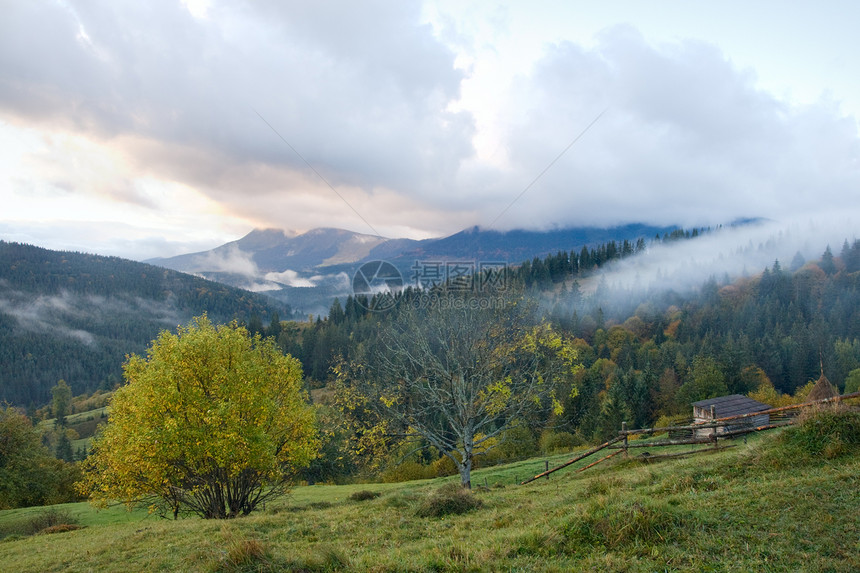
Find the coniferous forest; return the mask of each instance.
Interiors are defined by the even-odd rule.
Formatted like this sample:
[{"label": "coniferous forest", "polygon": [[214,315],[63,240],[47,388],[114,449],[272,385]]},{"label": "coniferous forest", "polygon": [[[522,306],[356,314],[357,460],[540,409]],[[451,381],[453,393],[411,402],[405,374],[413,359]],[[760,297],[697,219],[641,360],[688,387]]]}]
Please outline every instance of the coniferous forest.
[{"label": "coniferous forest", "polygon": [[122,363],[128,353],[143,353],[150,341],[163,329],[172,329],[205,312],[217,322],[249,321],[252,316],[268,318],[275,316],[290,317],[290,308],[273,299],[178,272],[119,258],[49,250],[28,245],[0,242],[0,400],[23,406],[44,404],[50,400],[50,389],[61,379],[67,381],[75,394],[89,393],[96,389],[109,389],[121,382]]},{"label": "coniferous forest", "polygon": [[[637,254],[657,242],[692,240],[709,230],[679,231],[647,241],[614,243],[560,252],[507,268],[506,296],[529,301],[535,322],[542,321],[571,342],[581,365],[560,395],[561,411],[545,409],[534,412],[512,442],[521,444],[508,452],[500,447],[497,455],[516,456],[557,441],[561,445],[598,441],[615,434],[623,421],[638,428],[688,416],[692,401],[731,393],[752,394],[761,399],[801,398],[822,373],[842,391],[857,391],[860,372],[860,241],[844,244],[836,256],[827,246],[818,260],[775,261],[761,273],[734,280],[712,278],[692,291],[616,292],[602,282],[587,292],[581,285],[596,278],[603,266]],[[322,454],[305,473],[309,480],[338,480],[404,461],[398,440],[393,438],[375,452],[360,444],[363,413],[345,409],[341,394],[343,365],[372,361],[380,334],[400,319],[400,309],[415,307],[429,292],[409,288],[397,294],[394,306],[386,312],[370,311],[380,306],[362,295],[332,302],[328,315],[308,322],[291,320],[291,311],[264,297],[164,269],[105,257],[56,252],[4,242],[0,247],[2,299],[0,355],[3,399],[21,406],[46,404],[58,379],[67,381],[77,396],[121,383],[121,367],[127,353],[142,353],[156,334],[206,312],[215,321],[240,320],[254,334],[275,338],[281,349],[302,361],[306,384],[319,408],[324,438]],[[428,466],[439,460],[438,454],[424,452],[414,461]]]},{"label": "coniferous forest", "polygon": [[[539,313],[557,331],[573,339],[582,367],[576,374],[563,401],[563,412],[531,420],[529,436],[517,436],[536,449],[541,440],[562,438],[571,443],[597,442],[616,434],[623,420],[631,427],[648,427],[676,418],[690,417],[690,402],[727,394],[752,394],[761,400],[802,399],[822,373],[842,391],[857,391],[860,377],[860,242],[846,243],[838,257],[827,246],[820,260],[806,262],[796,258],[787,269],[777,260],[760,274],[725,283],[712,278],[693,292],[656,291],[642,298],[600,287],[588,296],[579,292],[579,281],[595,271],[597,264],[586,268],[570,261],[582,261],[580,254],[560,253],[511,269],[513,289],[538,302]],[[397,307],[413,305],[427,293],[406,289],[392,312],[368,312],[374,302],[352,297],[333,303],[328,316],[309,323],[284,323],[260,329],[262,334],[275,336],[282,349],[301,359],[310,387],[337,409],[335,375],[339,364],[369,359],[363,349],[371,346],[379,333],[398,320]],[[339,477],[325,472],[349,471],[349,464],[339,468],[320,468],[319,480]],[[588,253],[614,252],[604,246]],[[622,257],[625,249],[615,249],[615,259]],[[628,256],[636,253],[636,245],[631,245]],[[355,466],[368,460],[352,459]]]}]

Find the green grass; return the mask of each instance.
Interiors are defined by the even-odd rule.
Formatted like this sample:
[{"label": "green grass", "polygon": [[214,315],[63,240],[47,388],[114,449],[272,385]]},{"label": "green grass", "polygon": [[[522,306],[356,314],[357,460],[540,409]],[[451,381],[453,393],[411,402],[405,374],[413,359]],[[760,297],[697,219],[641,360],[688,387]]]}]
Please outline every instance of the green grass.
[{"label": "green grass", "polygon": [[138,509],[131,512],[127,511],[124,505],[116,505],[100,510],[87,502],[59,504],[47,507],[32,507],[0,511],[0,543],[4,536],[10,532],[14,532],[16,525],[27,521],[47,509],[54,509],[68,513],[78,523],[85,526],[106,526],[124,523],[134,523],[146,520],[155,520],[145,509]]},{"label": "green grass", "polygon": [[[319,485],[296,488],[291,495],[248,517],[224,522],[193,519],[165,520],[116,508],[101,512],[85,504],[65,504],[84,528],[69,532],[0,541],[0,563],[4,570],[17,571],[485,571],[860,571],[860,457],[854,449],[837,456],[793,455],[791,444],[776,446],[777,436],[771,432],[731,448],[684,458],[647,461],[619,456],[582,473],[574,472],[584,461],[522,487],[514,483],[544,470],[544,458],[479,470],[472,477],[481,506],[461,515],[418,517],[418,512],[429,496],[458,477],[394,484]],[[0,512],[0,530],[16,519],[41,508]],[[374,499],[349,499],[354,493],[368,491],[381,494]],[[550,457],[550,467],[573,457],[566,454]]]},{"label": "green grass", "polygon": [[[79,412],[66,416],[66,423],[67,427],[71,427],[80,424],[93,420],[97,420],[103,423],[108,419],[101,414],[106,414],[108,408],[105,406],[91,410]],[[56,418],[50,418],[39,422],[39,426],[48,429],[52,429],[56,427]]]}]

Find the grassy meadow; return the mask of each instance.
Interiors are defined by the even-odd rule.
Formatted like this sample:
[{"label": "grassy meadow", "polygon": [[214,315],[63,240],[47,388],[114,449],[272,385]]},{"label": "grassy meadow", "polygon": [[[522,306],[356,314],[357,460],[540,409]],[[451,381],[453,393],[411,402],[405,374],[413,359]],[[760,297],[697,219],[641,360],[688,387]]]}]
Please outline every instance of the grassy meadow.
[{"label": "grassy meadow", "polygon": [[429,502],[457,478],[386,484],[322,485],[296,487],[290,495],[247,517],[224,522],[191,518],[172,521],[118,507],[100,511],[85,503],[54,506],[82,528],[51,534],[26,534],[23,525],[50,508],[32,508],[0,512],[0,569],[7,571],[188,571],[192,572],[291,571],[841,571],[860,571],[860,458],[855,449],[809,452],[770,433],[725,448],[684,458],[652,459],[619,456],[583,472],[575,471],[590,459],[523,486],[515,483],[543,471],[546,458],[552,467],[572,457],[571,453],[475,471],[474,508],[465,513],[426,517]]}]

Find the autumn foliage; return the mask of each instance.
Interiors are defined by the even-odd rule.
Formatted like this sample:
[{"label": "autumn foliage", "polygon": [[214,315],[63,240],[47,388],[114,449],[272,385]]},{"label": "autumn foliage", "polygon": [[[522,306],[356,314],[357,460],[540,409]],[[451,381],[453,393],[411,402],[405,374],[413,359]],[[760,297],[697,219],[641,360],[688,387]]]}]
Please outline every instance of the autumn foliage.
[{"label": "autumn foliage", "polygon": [[209,518],[230,518],[250,513],[265,499],[281,492],[297,469],[307,466],[316,454],[318,446],[314,415],[302,389],[300,362],[281,353],[272,341],[250,336],[247,330],[234,324],[215,327],[204,315],[174,334],[164,330],[148,350],[147,357],[131,356],[123,367],[127,384],[116,392],[111,402],[108,424],[94,442],[92,454],[86,463],[86,477],[81,487],[96,501],[119,499],[130,505],[146,502],[153,509],[172,511],[174,516],[187,511]]}]

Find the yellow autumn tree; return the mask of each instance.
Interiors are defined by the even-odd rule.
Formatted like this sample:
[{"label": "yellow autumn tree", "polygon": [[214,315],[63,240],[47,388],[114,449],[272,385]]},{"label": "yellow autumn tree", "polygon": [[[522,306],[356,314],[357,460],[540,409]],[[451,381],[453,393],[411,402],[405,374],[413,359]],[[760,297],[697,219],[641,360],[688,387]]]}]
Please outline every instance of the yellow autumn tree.
[{"label": "yellow autumn tree", "polygon": [[301,385],[302,373],[299,361],[280,352],[272,341],[250,336],[246,329],[235,324],[214,326],[205,315],[173,333],[164,330],[149,348],[146,357],[131,356],[123,367],[126,384],[115,393],[110,404],[108,422],[94,442],[91,456],[87,459],[81,489],[96,502],[121,500],[131,507],[141,503],[174,513],[191,512],[206,518],[230,518],[250,513],[264,500],[283,492],[297,469],[307,466],[317,453],[318,443],[314,414]]}]

